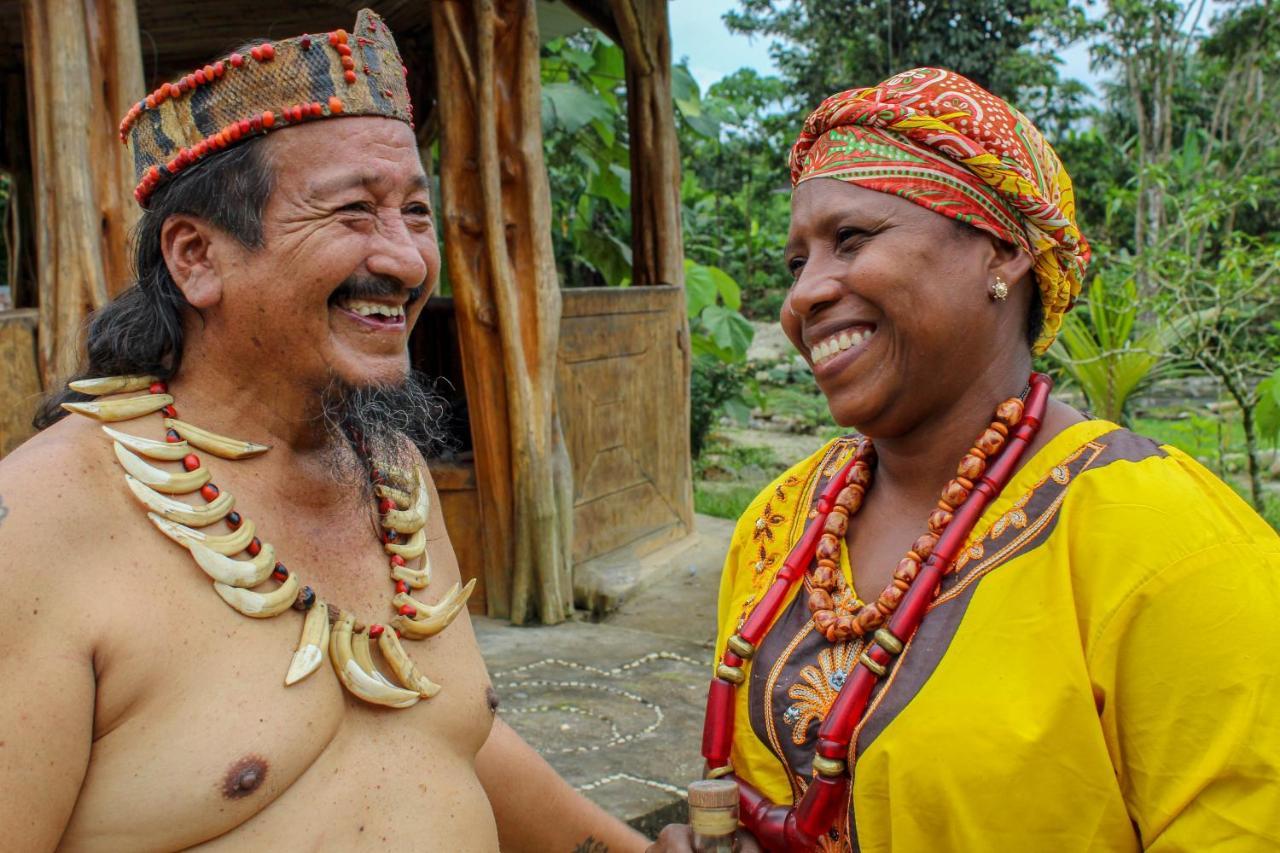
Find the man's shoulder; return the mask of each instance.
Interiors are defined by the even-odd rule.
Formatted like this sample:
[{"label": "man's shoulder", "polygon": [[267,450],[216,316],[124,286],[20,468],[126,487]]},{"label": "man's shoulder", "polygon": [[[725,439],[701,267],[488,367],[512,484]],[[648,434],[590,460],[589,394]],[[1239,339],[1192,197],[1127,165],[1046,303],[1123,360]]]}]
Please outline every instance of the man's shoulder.
[{"label": "man's shoulder", "polygon": [[61,575],[60,583],[66,580],[66,570],[73,565],[82,578],[99,547],[105,520],[119,513],[125,499],[111,455],[110,446],[97,425],[79,418],[68,418],[40,432],[0,461],[0,585],[7,586],[31,576],[48,584],[51,576]]}]

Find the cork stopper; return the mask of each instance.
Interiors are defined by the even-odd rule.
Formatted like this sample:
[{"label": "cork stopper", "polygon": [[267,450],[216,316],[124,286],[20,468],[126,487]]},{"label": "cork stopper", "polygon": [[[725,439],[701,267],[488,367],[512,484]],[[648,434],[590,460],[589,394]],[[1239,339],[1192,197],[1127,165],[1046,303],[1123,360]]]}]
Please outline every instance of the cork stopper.
[{"label": "cork stopper", "polygon": [[736,782],[728,779],[716,779],[694,781],[688,787],[688,803],[691,808],[725,808],[737,805],[739,800],[739,790]]}]

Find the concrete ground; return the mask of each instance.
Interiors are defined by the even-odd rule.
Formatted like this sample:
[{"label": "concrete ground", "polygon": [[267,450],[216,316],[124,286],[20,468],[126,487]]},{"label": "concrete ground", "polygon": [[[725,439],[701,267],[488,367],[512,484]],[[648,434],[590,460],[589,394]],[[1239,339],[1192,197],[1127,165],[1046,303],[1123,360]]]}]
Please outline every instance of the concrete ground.
[{"label": "concrete ground", "polygon": [[666,823],[685,819],[684,788],[701,774],[700,737],[715,629],[715,606],[720,568],[733,526],[732,522],[698,515],[695,535],[681,548],[645,565],[633,594],[621,597],[621,605],[600,622],[574,621],[551,627],[516,627],[499,620],[475,619],[480,645],[501,700],[500,714],[578,790],[652,837]]}]

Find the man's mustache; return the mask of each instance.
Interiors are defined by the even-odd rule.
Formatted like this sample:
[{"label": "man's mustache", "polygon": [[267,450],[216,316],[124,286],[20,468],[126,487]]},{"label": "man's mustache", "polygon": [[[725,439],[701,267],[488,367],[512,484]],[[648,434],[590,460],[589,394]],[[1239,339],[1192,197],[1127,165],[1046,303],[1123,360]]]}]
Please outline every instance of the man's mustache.
[{"label": "man's mustache", "polygon": [[409,304],[421,298],[424,289],[422,285],[406,290],[400,281],[388,276],[357,274],[350,276],[332,292],[329,302],[333,303],[340,299],[383,298],[391,298],[407,294]]}]

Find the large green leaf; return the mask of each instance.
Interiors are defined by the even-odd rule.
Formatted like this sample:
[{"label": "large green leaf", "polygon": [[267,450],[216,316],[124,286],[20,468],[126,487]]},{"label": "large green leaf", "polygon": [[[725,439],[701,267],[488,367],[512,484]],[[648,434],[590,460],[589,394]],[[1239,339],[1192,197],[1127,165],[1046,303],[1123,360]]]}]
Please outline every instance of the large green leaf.
[{"label": "large green leaf", "polygon": [[630,171],[616,166],[612,165],[607,169],[596,171],[588,187],[588,192],[595,196],[606,200],[620,211],[630,211]]},{"label": "large green leaf", "polygon": [[708,335],[717,346],[734,354],[734,361],[744,358],[754,336],[754,329],[749,321],[736,311],[719,305],[709,305],[701,312],[700,319]]},{"label": "large green leaf", "polygon": [[696,263],[689,259],[685,259],[685,270],[688,313],[690,317],[699,317],[705,308],[720,301],[728,308],[736,312],[741,308],[741,294],[739,285],[734,279],[718,267]]},{"label": "large green leaf", "polygon": [[584,228],[576,236],[582,259],[601,274],[609,286],[619,286],[630,279],[632,268],[632,255],[630,247],[612,235],[598,233]]},{"label": "large green leaf", "polygon": [[577,84],[571,82],[545,83],[542,88],[542,117],[544,129],[560,129],[568,133],[575,133],[588,123],[595,120],[606,121],[612,119],[609,107],[600,99]]}]

